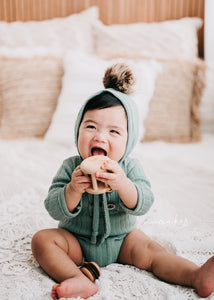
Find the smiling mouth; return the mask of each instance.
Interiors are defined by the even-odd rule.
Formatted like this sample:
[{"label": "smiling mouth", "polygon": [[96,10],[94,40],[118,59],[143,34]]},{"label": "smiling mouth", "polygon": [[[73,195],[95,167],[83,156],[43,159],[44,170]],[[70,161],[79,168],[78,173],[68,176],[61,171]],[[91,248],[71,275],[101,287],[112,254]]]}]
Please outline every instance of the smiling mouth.
[{"label": "smiling mouth", "polygon": [[107,154],[107,153],[104,149],[96,147],[95,147],[91,149],[91,152],[92,156],[97,155],[101,155],[106,156]]}]

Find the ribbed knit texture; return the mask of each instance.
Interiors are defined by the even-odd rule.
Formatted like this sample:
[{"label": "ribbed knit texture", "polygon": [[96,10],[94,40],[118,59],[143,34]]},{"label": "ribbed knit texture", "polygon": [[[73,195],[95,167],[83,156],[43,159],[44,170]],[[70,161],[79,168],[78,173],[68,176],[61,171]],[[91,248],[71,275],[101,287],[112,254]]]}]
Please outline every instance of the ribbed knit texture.
[{"label": "ribbed knit texture", "polygon": [[[54,219],[59,220],[59,227],[65,229],[82,238],[88,247],[93,247],[90,251],[94,252],[94,260],[102,259],[96,256],[96,245],[91,243],[91,239],[93,228],[93,224],[94,204],[99,202],[99,225],[97,237],[98,244],[101,239],[104,243],[103,239],[106,229],[103,206],[102,195],[95,197],[92,194],[84,193],[79,204],[72,213],[68,211],[65,199],[65,187],[70,182],[72,173],[76,166],[80,164],[82,160],[80,156],[75,156],[65,160],[54,178],[47,197],[45,200],[45,206],[49,213]],[[107,203],[116,205],[114,209],[108,211],[109,215],[110,232],[107,238],[110,237],[120,236],[129,233],[134,228],[135,224],[136,216],[145,214],[149,209],[153,202],[153,195],[150,188],[150,184],[148,181],[138,160],[133,158],[128,158],[121,163],[122,168],[129,179],[135,184],[138,191],[138,203],[135,209],[132,210],[126,207],[120,199],[118,193],[114,191],[106,194]]]}]

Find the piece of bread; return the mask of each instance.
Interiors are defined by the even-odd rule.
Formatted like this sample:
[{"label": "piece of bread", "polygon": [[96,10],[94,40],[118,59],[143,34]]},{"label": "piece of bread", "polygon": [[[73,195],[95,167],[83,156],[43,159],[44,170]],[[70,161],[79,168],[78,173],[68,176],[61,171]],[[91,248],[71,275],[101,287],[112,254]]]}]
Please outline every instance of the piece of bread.
[{"label": "piece of bread", "polygon": [[110,191],[111,189],[109,186],[104,183],[100,181],[97,181],[95,174],[97,171],[101,172],[105,172],[105,170],[101,169],[101,167],[105,161],[109,160],[110,159],[106,156],[100,155],[95,155],[87,158],[80,164],[80,167],[82,171],[85,175],[90,175],[92,180],[92,186],[90,187],[86,190],[88,193],[95,194],[101,194]]}]

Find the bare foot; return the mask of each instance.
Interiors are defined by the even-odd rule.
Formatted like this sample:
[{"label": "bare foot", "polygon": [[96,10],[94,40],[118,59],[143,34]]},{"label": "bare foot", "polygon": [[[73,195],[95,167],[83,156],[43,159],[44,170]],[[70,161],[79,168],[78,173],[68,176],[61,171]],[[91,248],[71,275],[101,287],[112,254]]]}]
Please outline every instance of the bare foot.
[{"label": "bare foot", "polygon": [[207,262],[197,271],[197,275],[196,275],[194,287],[196,288],[199,295],[203,297],[208,297],[214,290],[214,256],[207,260]]},{"label": "bare foot", "polygon": [[92,296],[97,293],[98,289],[96,285],[97,284],[92,283],[88,278],[83,275],[79,275],[72,278],[68,279],[67,279],[59,284],[55,284],[52,288],[52,298],[55,300],[61,298],[73,298],[71,297],[77,298],[78,296],[84,299],[86,299],[91,296]]},{"label": "bare foot", "polygon": [[52,297],[54,300],[58,299],[58,296],[56,290],[59,285],[60,284],[55,284],[52,288],[52,292],[51,295],[52,293]]}]

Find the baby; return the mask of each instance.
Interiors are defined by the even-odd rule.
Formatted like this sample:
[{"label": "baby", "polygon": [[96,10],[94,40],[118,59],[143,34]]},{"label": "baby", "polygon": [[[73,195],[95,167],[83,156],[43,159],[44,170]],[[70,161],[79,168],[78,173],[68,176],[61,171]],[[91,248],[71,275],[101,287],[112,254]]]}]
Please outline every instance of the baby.
[{"label": "baby", "polygon": [[[32,250],[36,259],[43,269],[57,282],[52,289],[52,299],[75,297],[87,298],[95,294],[98,289],[93,279],[81,267],[83,263],[86,267],[88,261],[93,268],[98,265],[102,267],[114,263],[128,264],[152,272],[162,280],[195,288],[199,295],[203,297],[209,296],[214,291],[214,257],[210,258],[201,268],[192,262],[183,258],[167,252],[164,248],[150,238],[140,230],[135,229],[136,216],[145,214],[151,206],[154,200],[150,185],[138,160],[129,156],[138,139],[138,115],[134,103],[129,95],[134,81],[134,77],[129,67],[123,64],[117,64],[106,70],[103,81],[105,89],[88,99],[80,110],[76,121],[75,132],[76,143],[79,155],[71,157],[65,160],[54,178],[45,201],[45,206],[49,213],[54,219],[59,220],[59,228],[42,230],[35,234],[32,240]],[[110,187],[111,191],[100,195],[93,195],[85,192],[91,185],[91,178],[83,174],[79,166],[83,160],[94,155],[101,155],[106,156],[110,159],[105,160],[101,168],[109,172],[96,172],[96,179]]]}]

